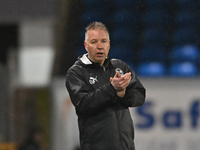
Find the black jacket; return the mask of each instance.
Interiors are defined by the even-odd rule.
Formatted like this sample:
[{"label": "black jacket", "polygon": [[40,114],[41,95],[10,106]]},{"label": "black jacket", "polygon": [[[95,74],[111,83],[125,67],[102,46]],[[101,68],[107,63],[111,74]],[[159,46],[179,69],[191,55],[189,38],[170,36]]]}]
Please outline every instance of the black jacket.
[{"label": "black jacket", "polygon": [[[133,70],[124,62],[120,60],[116,59],[106,59],[103,66],[101,66],[98,64],[90,61],[85,54],[79,58],[72,67],[68,70],[66,78],[66,86],[73,104],[75,106],[76,112],[78,116],[78,122],[80,133],[80,141],[82,150],[134,150],[134,133],[133,124],[130,113],[128,107],[133,107],[140,106],[144,103],[145,99],[145,89],[140,82],[137,77]],[[110,77],[114,77],[117,69],[122,75],[128,72],[132,72],[132,78],[126,90],[126,95],[122,98],[116,97],[116,92],[114,88],[110,82]]]}]

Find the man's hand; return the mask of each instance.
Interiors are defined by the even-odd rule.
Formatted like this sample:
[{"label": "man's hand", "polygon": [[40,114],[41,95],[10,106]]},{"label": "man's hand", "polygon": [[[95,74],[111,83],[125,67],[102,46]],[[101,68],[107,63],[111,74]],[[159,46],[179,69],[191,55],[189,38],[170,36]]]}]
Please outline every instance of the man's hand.
[{"label": "man's hand", "polygon": [[111,77],[110,79],[111,83],[117,92],[117,94],[119,97],[123,97],[125,95],[126,87],[128,86],[131,79],[131,74],[130,72],[125,74],[122,76],[120,76],[120,72],[119,74],[118,70],[113,78]]}]

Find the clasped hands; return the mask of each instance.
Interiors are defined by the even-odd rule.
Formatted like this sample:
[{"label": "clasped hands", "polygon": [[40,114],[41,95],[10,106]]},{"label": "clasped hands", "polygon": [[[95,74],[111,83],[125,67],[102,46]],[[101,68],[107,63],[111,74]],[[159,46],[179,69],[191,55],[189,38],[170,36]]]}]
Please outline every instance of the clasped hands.
[{"label": "clasped hands", "polygon": [[124,96],[126,91],[126,87],[129,85],[131,78],[131,72],[125,74],[121,76],[119,72],[120,71],[117,71],[114,77],[110,77],[110,80],[112,85],[115,89],[117,92],[117,96],[122,97]]}]

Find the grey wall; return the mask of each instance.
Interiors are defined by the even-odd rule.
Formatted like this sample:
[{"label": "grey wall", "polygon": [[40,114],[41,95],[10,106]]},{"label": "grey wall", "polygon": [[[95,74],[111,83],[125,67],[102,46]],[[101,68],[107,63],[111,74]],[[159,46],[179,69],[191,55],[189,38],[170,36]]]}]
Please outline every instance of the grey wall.
[{"label": "grey wall", "polygon": [[58,10],[59,1],[57,0],[0,0],[0,22],[17,21],[22,19],[33,18],[39,18],[43,17],[47,18],[54,18],[57,16]]},{"label": "grey wall", "polygon": [[8,76],[7,78],[8,74],[7,70],[0,62],[0,143],[6,141],[8,137],[8,108],[8,97],[7,93],[8,85]]}]

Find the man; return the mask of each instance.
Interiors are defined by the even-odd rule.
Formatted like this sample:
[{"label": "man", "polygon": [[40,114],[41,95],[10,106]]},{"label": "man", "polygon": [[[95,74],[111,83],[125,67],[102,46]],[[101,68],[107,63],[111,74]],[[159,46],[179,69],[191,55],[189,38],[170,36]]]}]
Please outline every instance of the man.
[{"label": "man", "polygon": [[140,82],[132,69],[123,61],[116,59],[110,59],[108,56],[110,45],[109,33],[105,25],[100,22],[92,22],[86,29],[84,45],[88,53],[80,56],[73,66],[68,70],[66,78],[66,86],[73,104],[75,107],[78,118],[78,123],[80,134],[80,144],[82,150],[135,150],[134,141],[134,133],[133,124],[129,110],[129,107],[141,106],[145,100],[145,89]]}]

